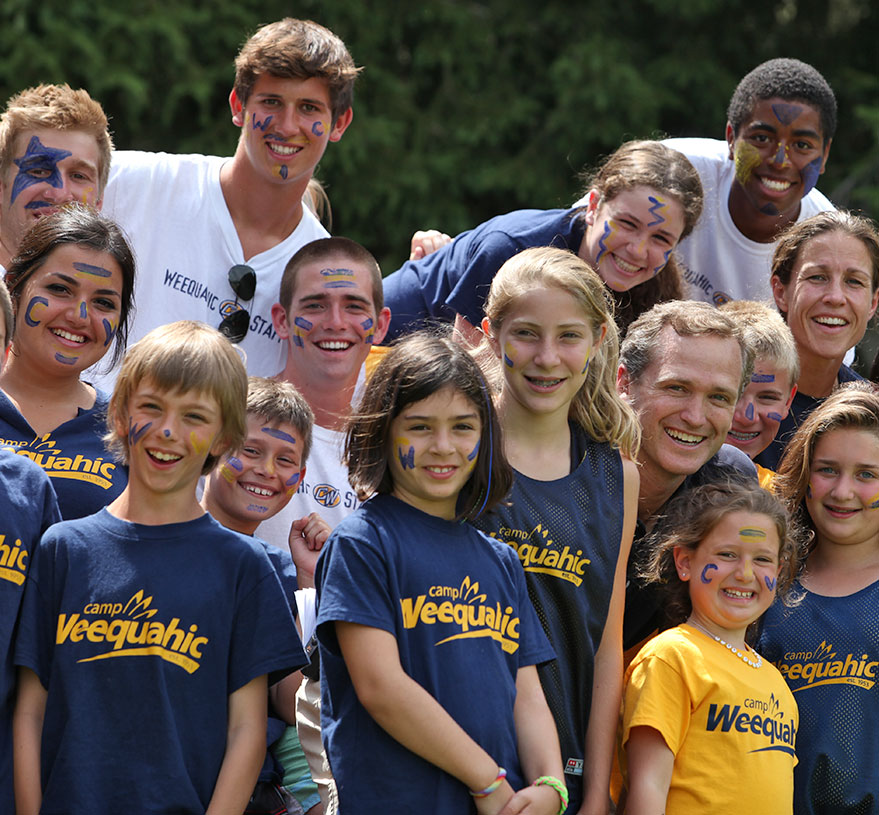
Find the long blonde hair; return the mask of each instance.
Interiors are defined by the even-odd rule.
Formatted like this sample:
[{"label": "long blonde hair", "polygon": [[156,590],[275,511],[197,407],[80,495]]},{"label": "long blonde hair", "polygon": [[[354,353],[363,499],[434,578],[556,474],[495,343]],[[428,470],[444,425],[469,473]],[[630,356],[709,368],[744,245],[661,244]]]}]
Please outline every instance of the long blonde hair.
[{"label": "long blonde hair", "polygon": [[[585,261],[569,251],[548,247],[526,249],[506,261],[495,276],[484,307],[493,334],[497,336],[505,319],[518,297],[537,288],[557,288],[571,295],[581,307],[593,330],[593,340],[599,340],[602,325],[606,326],[605,338],[592,355],[584,384],[571,403],[569,416],[576,422],[596,441],[610,443],[630,458],[636,457],[640,441],[640,425],[632,409],[621,399],[616,389],[619,347],[619,335],[614,320],[613,305],[604,283]],[[485,341],[479,355],[482,365],[491,364],[493,381],[498,382],[502,376],[500,363]]]}]

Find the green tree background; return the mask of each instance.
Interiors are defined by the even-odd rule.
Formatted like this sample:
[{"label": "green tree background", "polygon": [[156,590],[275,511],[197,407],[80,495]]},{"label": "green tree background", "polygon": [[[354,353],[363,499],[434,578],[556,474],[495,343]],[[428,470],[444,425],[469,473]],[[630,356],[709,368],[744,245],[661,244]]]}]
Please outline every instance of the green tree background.
[{"label": "green tree background", "polygon": [[231,154],[238,135],[227,108],[235,52],[256,26],[288,15],[313,18],[340,34],[364,71],[357,84],[354,123],[340,143],[329,147],[319,171],[333,204],[334,231],[362,242],[377,255],[388,273],[406,257],[413,230],[432,226],[454,234],[495,214],[523,207],[567,206],[579,192],[578,172],[630,138],[666,135],[723,136],[727,101],[739,78],[759,62],[775,56],[794,56],[816,65],[835,88],[840,106],[839,127],[821,189],[838,204],[879,215],[879,37],[876,0],[649,0],[520,3],[509,0],[344,1],[170,0],[2,0],[0,15],[0,95],[4,97],[36,82],[65,82],[86,88],[106,107],[119,148]]}]

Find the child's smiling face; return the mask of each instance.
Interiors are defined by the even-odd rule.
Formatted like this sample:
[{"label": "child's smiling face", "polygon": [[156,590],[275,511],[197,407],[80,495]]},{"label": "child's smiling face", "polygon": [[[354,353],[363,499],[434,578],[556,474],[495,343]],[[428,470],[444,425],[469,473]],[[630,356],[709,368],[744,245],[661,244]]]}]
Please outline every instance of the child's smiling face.
[{"label": "child's smiling face", "polygon": [[681,546],[674,549],[674,559],[680,579],[689,583],[692,608],[691,619],[715,636],[729,642],[743,642],[747,626],[761,615],[773,603],[779,568],[780,543],[777,529],[771,518],[763,514],[745,511],[727,513],[702,540],[695,551]]},{"label": "child's smiling face", "polygon": [[208,509],[222,524],[251,535],[260,522],[277,514],[289,501],[298,488],[305,473],[305,467],[301,466],[303,446],[301,433],[289,423],[270,423],[259,415],[248,413],[247,418],[247,436],[240,450],[223,458],[218,467],[209,477],[205,495]]}]

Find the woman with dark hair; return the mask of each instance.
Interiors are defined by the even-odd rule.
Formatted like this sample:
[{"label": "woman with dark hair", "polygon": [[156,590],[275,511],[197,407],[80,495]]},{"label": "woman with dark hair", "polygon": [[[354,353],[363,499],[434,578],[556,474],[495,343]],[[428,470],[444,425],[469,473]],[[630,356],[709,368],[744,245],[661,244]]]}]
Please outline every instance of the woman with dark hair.
[{"label": "woman with dark hair", "polygon": [[80,378],[83,371],[101,360],[111,350],[114,363],[124,352],[134,284],[134,258],[122,232],[115,223],[84,207],[71,206],[39,220],[23,239],[18,254],[10,264],[6,277],[16,319],[9,355],[0,377],[0,443],[36,461],[52,479],[64,519],[80,517],[98,511],[121,492],[127,481],[127,470],[108,455],[102,441],[108,396]]},{"label": "woman with dark hair", "polygon": [[843,363],[846,352],[862,339],[879,301],[879,233],[871,220],[842,210],[831,210],[793,224],[779,238],[773,258],[771,283],[776,304],[791,330],[797,347],[801,370],[790,412],[782,422],[774,441],[754,461],[775,472],[785,446],[796,429],[816,406],[824,400],[839,383],[859,379],[858,375]]}]

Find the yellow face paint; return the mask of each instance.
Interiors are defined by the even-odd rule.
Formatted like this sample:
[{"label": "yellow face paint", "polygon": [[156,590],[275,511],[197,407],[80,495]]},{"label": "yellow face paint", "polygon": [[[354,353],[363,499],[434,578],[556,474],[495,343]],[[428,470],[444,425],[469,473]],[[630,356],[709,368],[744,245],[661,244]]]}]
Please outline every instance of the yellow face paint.
[{"label": "yellow face paint", "polygon": [[767,538],[767,534],[764,530],[756,528],[742,528],[738,531],[739,537],[742,542],[748,542],[760,540],[764,540]]},{"label": "yellow face paint", "polygon": [[193,430],[190,434],[190,442],[196,455],[201,455],[207,452],[210,446],[209,442],[198,437]]},{"label": "yellow face paint", "polygon": [[515,361],[515,355],[511,343],[508,342],[504,344],[503,355],[503,361],[506,366],[511,368],[514,367]]},{"label": "yellow face paint", "polygon": [[738,141],[736,144],[734,153],[735,173],[736,179],[743,185],[749,181],[754,171],[761,163],[762,159],[758,150],[756,147],[746,142]]}]

